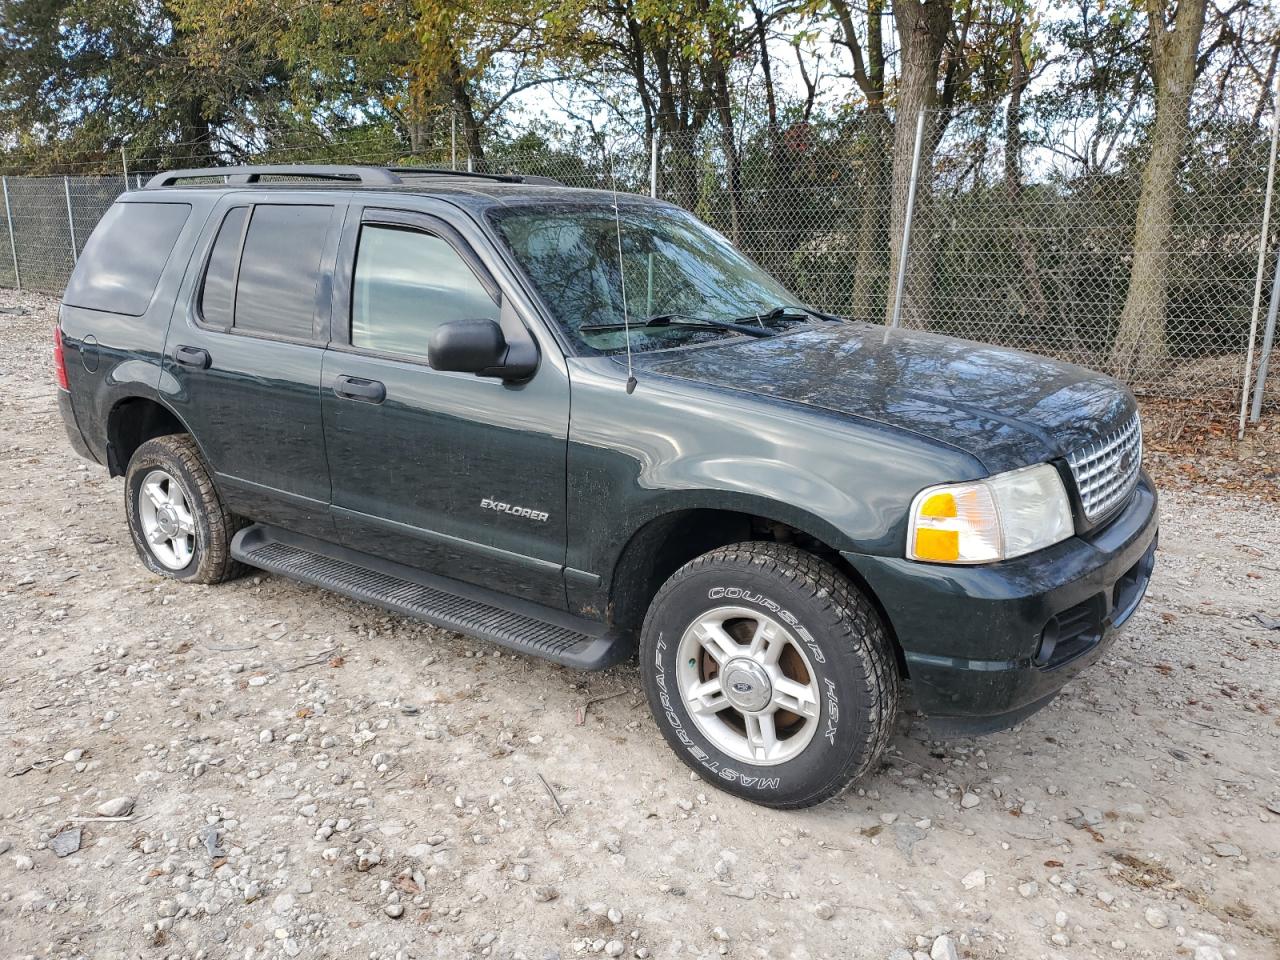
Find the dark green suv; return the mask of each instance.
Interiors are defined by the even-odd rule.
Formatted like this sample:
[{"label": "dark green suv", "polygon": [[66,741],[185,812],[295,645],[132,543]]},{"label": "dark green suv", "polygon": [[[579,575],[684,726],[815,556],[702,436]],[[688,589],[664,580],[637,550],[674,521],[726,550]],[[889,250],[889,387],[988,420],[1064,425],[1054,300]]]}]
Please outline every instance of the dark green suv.
[{"label": "dark green suv", "polygon": [[1097,657],[1141,601],[1152,570],[1158,523],[1156,491],[1141,467],[1142,433],[1132,394],[1112,378],[1033,355],[929,334],[844,321],[808,307],[688,212],[641,197],[567,188],[546,180],[402,168],[247,167],[165,173],[118,199],[91,236],[63,298],[57,340],[60,406],[75,449],[125,478],[126,515],[140,559],[159,576],[202,583],[225,581],[249,564],[580,669],[604,668],[636,653],[656,723],[682,760],[716,786],[771,807],[802,807],[830,797],[871,768],[890,736],[904,689],[940,735],[991,732],[1026,718]]}]

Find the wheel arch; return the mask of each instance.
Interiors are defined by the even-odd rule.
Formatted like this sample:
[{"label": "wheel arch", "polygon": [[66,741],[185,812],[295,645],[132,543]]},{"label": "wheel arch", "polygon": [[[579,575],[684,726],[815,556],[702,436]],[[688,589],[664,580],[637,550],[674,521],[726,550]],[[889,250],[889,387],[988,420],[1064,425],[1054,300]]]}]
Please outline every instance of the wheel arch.
[{"label": "wheel arch", "polygon": [[737,542],[759,540],[792,544],[825,560],[851,582],[876,610],[891,641],[900,676],[907,677],[906,659],[886,609],[867,581],[841,552],[849,547],[828,525],[793,508],[770,509],[770,505],[756,502],[718,506],[686,504],[669,509],[650,518],[633,533],[619,553],[609,581],[609,619],[621,628],[638,633],[649,605],[661,585],[685,563],[709,551]]},{"label": "wheel arch", "polygon": [[147,441],[156,437],[180,433],[190,435],[199,449],[199,442],[182,418],[166,404],[154,398],[134,394],[117,399],[107,415],[106,463],[110,476],[123,476],[127,470],[129,462],[137,448]]}]

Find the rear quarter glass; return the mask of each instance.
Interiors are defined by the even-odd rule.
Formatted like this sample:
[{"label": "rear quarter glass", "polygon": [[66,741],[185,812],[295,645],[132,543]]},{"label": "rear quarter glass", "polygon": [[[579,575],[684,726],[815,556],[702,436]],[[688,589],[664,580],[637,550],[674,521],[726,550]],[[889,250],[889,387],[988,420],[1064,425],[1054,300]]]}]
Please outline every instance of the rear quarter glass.
[{"label": "rear quarter glass", "polygon": [[190,215],[191,207],[185,203],[117,202],[106,213],[92,232],[78,261],[63,298],[67,305],[130,316],[140,316],[146,312],[178,236]]}]

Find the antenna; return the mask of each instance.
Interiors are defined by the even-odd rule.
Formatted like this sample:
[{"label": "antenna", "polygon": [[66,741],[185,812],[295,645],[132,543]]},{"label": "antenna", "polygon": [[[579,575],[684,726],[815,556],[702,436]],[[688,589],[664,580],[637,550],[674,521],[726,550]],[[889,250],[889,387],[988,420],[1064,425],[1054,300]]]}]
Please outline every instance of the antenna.
[{"label": "antenna", "polygon": [[627,377],[626,386],[627,395],[633,393],[637,384],[633,371],[631,342],[629,324],[629,312],[627,302],[622,242],[613,153],[609,151],[610,178],[615,218],[615,227],[621,284],[624,335],[626,342]]}]

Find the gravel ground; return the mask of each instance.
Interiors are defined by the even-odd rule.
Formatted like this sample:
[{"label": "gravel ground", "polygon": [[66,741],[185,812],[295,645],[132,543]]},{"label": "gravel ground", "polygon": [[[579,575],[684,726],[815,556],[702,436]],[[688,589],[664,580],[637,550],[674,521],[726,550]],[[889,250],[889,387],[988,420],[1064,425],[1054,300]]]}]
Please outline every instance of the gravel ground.
[{"label": "gravel ground", "polygon": [[666,748],[649,717],[634,663],[595,675],[576,674],[265,574],[211,589],[153,578],[137,561],[124,525],[122,484],[72,454],[54,406],[49,361],[53,301],[0,291],[0,333],[0,781],[0,955],[16,957],[701,957],[816,958],[1089,957],[1277,958],[1280,946],[1280,567],[1275,505],[1178,490],[1166,496],[1160,558],[1147,602],[1109,654],[1043,712],[1012,731],[979,740],[928,742],[917,717],[905,716],[880,771],[840,799],[806,812],[771,812],[722,795],[692,777]]}]

